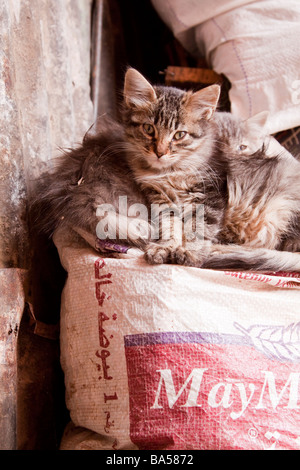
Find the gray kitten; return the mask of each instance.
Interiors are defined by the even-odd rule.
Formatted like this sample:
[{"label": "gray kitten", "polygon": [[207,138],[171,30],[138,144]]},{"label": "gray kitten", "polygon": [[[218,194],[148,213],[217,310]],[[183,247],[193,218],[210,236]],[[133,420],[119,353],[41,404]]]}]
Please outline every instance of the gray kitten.
[{"label": "gray kitten", "polygon": [[[133,179],[131,170],[126,160],[126,143],[123,126],[106,116],[101,116],[93,127],[88,131],[79,147],[68,150],[57,160],[54,170],[47,172],[37,181],[36,190],[36,198],[32,201],[30,211],[37,231],[46,234],[51,237],[57,228],[72,229],[79,233],[95,248],[97,240],[96,234],[101,216],[96,215],[99,208],[103,208],[110,217],[116,219],[119,209],[119,198],[125,196],[129,206],[136,204],[145,204],[145,198]],[[142,219],[138,219],[138,223],[127,226],[127,215],[120,214],[117,218],[116,232],[114,237],[110,236],[110,242],[141,248],[145,245],[144,234],[147,230],[148,223]],[[141,233],[142,226],[146,224],[146,229]],[[130,217],[129,220],[137,220],[137,217]],[[112,220],[111,225],[116,221]]]},{"label": "gray kitten", "polygon": [[289,158],[294,158],[273,136],[269,135],[267,123],[269,112],[263,111],[245,120],[240,119],[228,112],[215,112],[214,117],[214,121],[216,125],[216,136],[220,149],[226,154],[233,154],[237,156],[249,156],[260,150],[264,146],[265,157],[272,157],[275,155],[280,155]]}]

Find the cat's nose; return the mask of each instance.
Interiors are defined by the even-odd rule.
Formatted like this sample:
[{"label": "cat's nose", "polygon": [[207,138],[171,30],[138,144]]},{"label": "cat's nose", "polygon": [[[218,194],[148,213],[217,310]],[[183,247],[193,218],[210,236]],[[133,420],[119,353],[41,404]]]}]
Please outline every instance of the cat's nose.
[{"label": "cat's nose", "polygon": [[156,150],[156,154],[158,158],[160,158],[166,153],[161,151],[160,151]]},{"label": "cat's nose", "polygon": [[158,158],[160,158],[165,155],[168,151],[168,146],[160,143],[158,143],[156,147],[156,151],[155,152]]}]

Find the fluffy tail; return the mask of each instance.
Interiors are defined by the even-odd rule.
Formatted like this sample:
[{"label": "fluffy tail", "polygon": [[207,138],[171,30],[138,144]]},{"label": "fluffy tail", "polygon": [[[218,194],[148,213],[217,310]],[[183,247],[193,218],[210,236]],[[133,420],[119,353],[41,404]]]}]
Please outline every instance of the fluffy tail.
[{"label": "fluffy tail", "polygon": [[234,245],[216,245],[211,247],[211,252],[201,266],[202,268],[215,269],[234,269],[258,271],[279,271],[300,272],[300,253],[273,250],[261,248],[253,248]]}]

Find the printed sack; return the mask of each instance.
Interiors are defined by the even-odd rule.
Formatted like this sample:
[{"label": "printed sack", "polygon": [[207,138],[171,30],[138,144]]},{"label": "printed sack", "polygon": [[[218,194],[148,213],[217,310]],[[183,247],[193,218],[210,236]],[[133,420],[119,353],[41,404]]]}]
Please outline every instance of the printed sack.
[{"label": "printed sack", "polygon": [[299,392],[300,362],[299,275],[286,273],[268,274],[217,271],[171,265],[149,266],[142,257],[132,258],[126,255],[116,258],[98,254],[81,241],[61,232],[56,234],[55,241],[63,264],[68,274],[62,298],[61,321],[61,361],[65,376],[66,400],[72,421],[67,428],[61,444],[61,449],[173,449],[177,450],[300,449],[300,399]]}]

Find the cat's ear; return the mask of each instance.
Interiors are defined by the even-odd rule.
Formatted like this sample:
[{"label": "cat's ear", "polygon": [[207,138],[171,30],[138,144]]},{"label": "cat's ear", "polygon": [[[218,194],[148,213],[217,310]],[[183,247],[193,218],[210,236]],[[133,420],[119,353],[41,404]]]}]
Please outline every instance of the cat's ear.
[{"label": "cat's ear", "polygon": [[131,68],[127,70],[125,75],[124,90],[124,95],[125,103],[130,107],[147,107],[148,105],[156,100],[156,94],[154,89],[148,81],[136,70]]},{"label": "cat's ear", "polygon": [[259,128],[263,130],[265,129],[269,115],[269,111],[262,111],[260,112],[244,121],[244,122],[248,127],[252,127]]},{"label": "cat's ear", "polygon": [[204,118],[208,120],[212,118],[217,106],[219,100],[221,87],[220,89],[220,85],[214,84],[191,94],[188,99],[186,106],[188,111],[200,118]]}]

